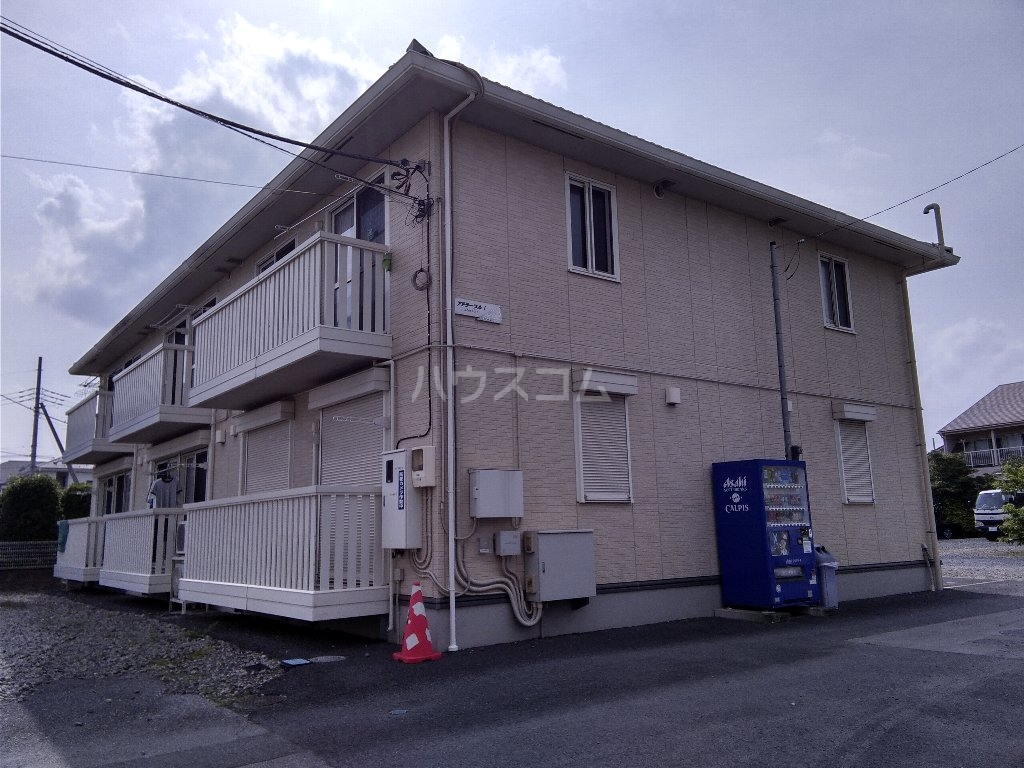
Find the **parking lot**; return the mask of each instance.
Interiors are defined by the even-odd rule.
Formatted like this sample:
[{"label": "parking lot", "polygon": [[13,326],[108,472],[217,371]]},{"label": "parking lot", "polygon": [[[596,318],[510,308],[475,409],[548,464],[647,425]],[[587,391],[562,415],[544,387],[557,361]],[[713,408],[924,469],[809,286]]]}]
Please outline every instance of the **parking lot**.
[{"label": "parking lot", "polygon": [[[205,636],[266,659],[315,658],[320,662],[278,671],[253,694],[223,707],[195,693],[174,693],[152,672],[135,667],[112,674],[77,674],[41,682],[19,701],[0,703],[0,766],[160,766],[292,768],[410,764],[420,766],[764,766],[1007,766],[1024,764],[1020,683],[1024,674],[1024,548],[966,538],[940,544],[949,590],[841,603],[838,614],[763,624],[707,618],[459,651],[432,663],[409,666],[391,660],[392,645],[345,637],[331,630],[219,613],[168,614],[158,606],[103,592],[47,596],[56,611],[71,603],[95,610],[105,626],[104,642],[116,644],[116,622],[179,627],[191,638]],[[91,649],[83,626],[70,647],[78,654],[110,664],[134,652],[128,647]],[[13,618],[0,607],[0,624]]]}]

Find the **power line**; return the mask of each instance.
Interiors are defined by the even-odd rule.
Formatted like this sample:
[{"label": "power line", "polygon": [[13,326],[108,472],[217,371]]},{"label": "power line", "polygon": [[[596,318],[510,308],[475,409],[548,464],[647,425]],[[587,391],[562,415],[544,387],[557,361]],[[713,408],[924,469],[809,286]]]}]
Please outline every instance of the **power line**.
[{"label": "power line", "polygon": [[[414,201],[422,219],[432,208],[429,196],[429,181],[421,166],[404,159],[398,161],[343,151],[292,139],[225,118],[173,99],[106,66],[93,61],[69,48],[53,41],[1,15],[0,31],[30,46],[83,70],[128,89],[175,107],[222,126],[271,148],[333,173],[337,178],[350,180],[390,194],[396,194]],[[400,181],[396,188],[387,187],[336,170],[319,161],[293,153],[270,143],[264,139],[270,139],[339,157],[386,165],[401,169],[392,173],[392,179]],[[426,198],[420,198],[408,193],[412,173],[419,173],[427,185]]]},{"label": "power line", "polygon": [[6,154],[0,154],[1,158],[47,164],[113,172],[203,183],[272,191],[276,193],[288,193],[299,194],[317,197],[325,197],[318,193],[309,191],[286,188],[276,188],[263,185],[248,184],[211,179],[176,175],[80,163]]},{"label": "power line", "polygon": [[926,195],[963,178],[1023,148],[1024,144],[1020,144],[981,164],[925,191],[915,195],[874,213],[845,224],[822,231],[813,237],[817,238],[847,228],[856,223],[862,222],[880,215]]},{"label": "power line", "polygon": [[284,143],[345,158],[384,164],[404,169],[407,165],[399,161],[345,152],[279,135],[214,114],[168,97],[109,68],[93,61],[62,45],[53,42],[24,26],[1,15],[0,31],[26,44],[63,61],[116,84],[223,126]]}]

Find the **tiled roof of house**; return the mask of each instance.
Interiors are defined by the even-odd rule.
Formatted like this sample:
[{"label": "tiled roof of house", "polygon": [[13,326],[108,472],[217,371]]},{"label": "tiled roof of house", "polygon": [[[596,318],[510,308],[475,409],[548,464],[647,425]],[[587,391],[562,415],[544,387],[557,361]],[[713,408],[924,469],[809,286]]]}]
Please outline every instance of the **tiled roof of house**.
[{"label": "tiled roof of house", "polygon": [[990,427],[1018,424],[1024,424],[1024,381],[999,385],[940,430],[939,434]]}]

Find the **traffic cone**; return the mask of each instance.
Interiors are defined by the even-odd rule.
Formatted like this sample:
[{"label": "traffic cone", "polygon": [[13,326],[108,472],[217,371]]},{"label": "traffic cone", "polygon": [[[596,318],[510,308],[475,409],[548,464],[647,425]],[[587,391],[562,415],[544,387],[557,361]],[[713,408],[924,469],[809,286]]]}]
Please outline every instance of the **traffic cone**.
[{"label": "traffic cone", "polygon": [[413,582],[410,598],[408,617],[404,632],[404,637],[401,650],[393,653],[393,658],[406,663],[417,663],[425,661],[438,659],[443,655],[433,648],[422,596],[421,582]]}]

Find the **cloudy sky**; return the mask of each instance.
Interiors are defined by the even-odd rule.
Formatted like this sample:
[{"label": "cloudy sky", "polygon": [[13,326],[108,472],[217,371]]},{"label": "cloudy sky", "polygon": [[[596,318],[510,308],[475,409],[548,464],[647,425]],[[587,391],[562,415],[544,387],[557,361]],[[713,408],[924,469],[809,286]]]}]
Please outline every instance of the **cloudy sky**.
[{"label": "cloudy sky", "polygon": [[[861,0],[856,2],[643,0],[366,2],[295,0],[288,2],[3,0],[3,17],[186,103],[282,134],[310,140],[403,53],[414,36],[439,57],[460,60],[497,81],[675,150],[861,218],[953,179],[1024,144],[1024,4],[1018,0]],[[3,36],[0,40],[2,171],[2,459],[28,457],[32,414],[20,404],[35,384],[36,357],[44,357],[43,381],[56,419],[81,396],[84,379],[67,376],[67,368],[254,193],[286,163],[286,156],[202,120],[157,104]],[[946,186],[870,220],[928,243],[936,239],[934,220],[921,212],[927,202],[941,203],[946,242],[963,258],[959,266],[912,279],[911,298],[928,437],[999,383],[1024,380],[1024,246],[1024,147]],[[52,458],[59,452],[43,425],[39,455]],[[162,175],[129,174],[81,167],[100,166]],[[220,184],[165,178],[190,177]]]}]

